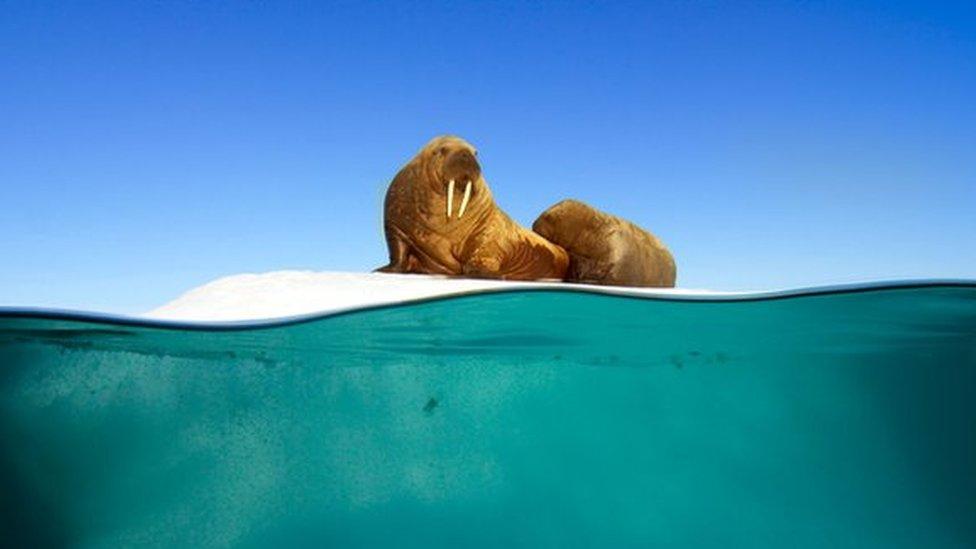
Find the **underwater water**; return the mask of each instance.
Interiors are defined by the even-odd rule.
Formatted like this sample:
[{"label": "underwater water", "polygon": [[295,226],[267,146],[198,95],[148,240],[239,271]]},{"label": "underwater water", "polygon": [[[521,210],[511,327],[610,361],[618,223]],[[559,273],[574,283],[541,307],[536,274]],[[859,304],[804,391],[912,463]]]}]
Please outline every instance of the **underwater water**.
[{"label": "underwater water", "polygon": [[556,290],[493,292],[276,323],[202,326],[0,309],[0,539],[35,546],[365,546],[944,547],[976,547],[976,283],[930,283],[872,287],[753,299],[652,299]]}]

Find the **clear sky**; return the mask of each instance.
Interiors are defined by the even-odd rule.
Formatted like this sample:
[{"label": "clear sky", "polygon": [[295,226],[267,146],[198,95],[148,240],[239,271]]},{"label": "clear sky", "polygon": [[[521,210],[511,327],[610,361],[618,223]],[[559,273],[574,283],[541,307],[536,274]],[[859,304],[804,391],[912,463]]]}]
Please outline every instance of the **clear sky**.
[{"label": "clear sky", "polygon": [[878,279],[976,276],[976,10],[973,3],[827,2],[494,3],[164,2],[85,3],[0,1],[0,304],[65,307],[129,313],[143,312],[219,275],[286,269],[366,271],[386,263],[381,206],[385,188],[396,171],[433,135],[455,132],[475,144],[498,205],[526,226],[551,203],[573,196],[646,227],[667,242],[677,259],[679,286],[718,289],[760,289]]}]

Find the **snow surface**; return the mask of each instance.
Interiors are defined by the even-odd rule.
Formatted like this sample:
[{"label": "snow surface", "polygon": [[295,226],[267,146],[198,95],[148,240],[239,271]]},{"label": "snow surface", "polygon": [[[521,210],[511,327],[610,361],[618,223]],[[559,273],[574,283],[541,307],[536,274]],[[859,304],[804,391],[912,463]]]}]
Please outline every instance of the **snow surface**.
[{"label": "snow surface", "polygon": [[[520,288],[565,288],[568,284],[556,282],[517,282],[494,280],[454,278],[429,275],[296,271],[278,271],[259,274],[239,274],[220,278],[187,292],[173,301],[143,315],[150,318],[172,320],[207,321],[232,321],[266,319],[335,311],[371,305],[406,302],[430,297],[467,293],[475,291]],[[677,296],[686,295],[724,295],[719,293],[701,290],[626,288],[572,284],[578,288],[586,288],[607,293],[616,293]]]}]

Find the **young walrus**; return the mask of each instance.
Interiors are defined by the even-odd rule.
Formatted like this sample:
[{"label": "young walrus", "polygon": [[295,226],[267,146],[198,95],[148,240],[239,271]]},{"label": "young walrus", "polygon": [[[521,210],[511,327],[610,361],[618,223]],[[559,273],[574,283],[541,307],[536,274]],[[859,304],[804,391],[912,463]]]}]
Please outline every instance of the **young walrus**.
[{"label": "young walrus", "polygon": [[564,200],[546,210],[533,224],[533,230],[550,241],[566,249],[570,256],[570,264],[566,281],[610,285],[656,287],[674,287],[676,277],[676,267],[672,256],[666,247],[653,235],[630,222],[598,210],[584,203],[574,200]]},{"label": "young walrus", "polygon": [[495,204],[476,157],[477,152],[469,143],[457,137],[441,136],[432,140],[395,176],[386,194],[384,209],[384,228],[389,250],[390,263],[378,271],[398,273],[424,273],[519,280],[564,279],[569,261],[566,251],[516,223]]}]

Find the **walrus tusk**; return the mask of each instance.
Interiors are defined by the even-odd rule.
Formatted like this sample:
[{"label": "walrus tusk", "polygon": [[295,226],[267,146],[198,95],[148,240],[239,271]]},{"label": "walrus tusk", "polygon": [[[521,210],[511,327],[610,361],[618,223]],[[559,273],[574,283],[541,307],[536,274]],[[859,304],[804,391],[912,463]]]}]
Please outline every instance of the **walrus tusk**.
[{"label": "walrus tusk", "polygon": [[469,201],[470,197],[472,182],[469,180],[466,185],[464,195],[459,209],[459,213],[458,218],[460,219],[464,214],[467,205]]},{"label": "walrus tusk", "polygon": [[[447,198],[447,203],[446,208],[447,218],[451,218],[452,214],[453,206],[453,198],[455,182],[452,178],[448,183]],[[463,213],[463,207],[462,210]]]}]

